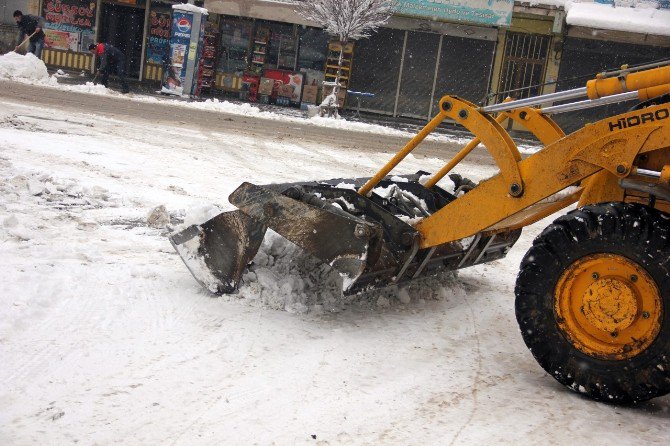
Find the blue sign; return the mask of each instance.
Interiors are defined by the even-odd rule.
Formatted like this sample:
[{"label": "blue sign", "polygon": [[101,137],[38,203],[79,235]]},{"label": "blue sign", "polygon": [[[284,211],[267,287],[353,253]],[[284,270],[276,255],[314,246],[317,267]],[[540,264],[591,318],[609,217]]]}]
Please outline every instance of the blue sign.
[{"label": "blue sign", "polygon": [[423,17],[435,20],[445,20],[477,23],[500,26],[509,26],[511,22],[514,0],[399,0],[398,4],[397,13],[404,15],[409,15]]},{"label": "blue sign", "polygon": [[186,75],[186,69],[190,43],[193,17],[192,13],[177,10],[173,10],[172,19],[172,24],[170,40],[169,59],[168,63],[165,69],[163,84],[163,91],[177,94],[181,94],[183,90],[183,85]]},{"label": "blue sign", "polygon": [[202,53],[204,32],[207,10],[200,8],[193,10],[191,5],[182,5],[178,4],[172,6],[173,12],[168,59],[163,76],[162,92],[170,94],[200,96],[201,70],[200,58]]}]

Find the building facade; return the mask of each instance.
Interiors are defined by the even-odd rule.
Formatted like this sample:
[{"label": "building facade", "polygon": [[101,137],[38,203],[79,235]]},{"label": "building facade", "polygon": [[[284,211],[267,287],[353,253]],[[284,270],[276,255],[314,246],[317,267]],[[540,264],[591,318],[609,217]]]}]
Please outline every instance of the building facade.
[{"label": "building facade", "polygon": [[[397,117],[428,120],[436,113],[435,105],[443,94],[453,94],[479,104],[498,102],[509,96],[519,98],[581,86],[587,79],[603,69],[670,58],[670,10],[658,10],[668,18],[666,28],[604,29],[601,21],[572,23],[563,2],[556,0],[525,2],[509,0],[440,0],[402,0],[400,9],[385,26],[368,38],[353,43],[347,50],[342,80],[349,91],[367,93],[362,96],[348,98],[345,107],[356,107],[363,111]],[[317,102],[323,94],[323,81],[334,80],[334,55],[340,52],[321,29],[295,12],[295,0],[205,0],[204,5],[209,11],[207,31],[212,50],[205,69],[212,78],[212,93],[227,94],[253,101],[268,101],[297,106],[302,102]],[[27,12],[38,12],[46,19],[46,48],[42,58],[52,67],[92,70],[92,60],[86,49],[91,41],[106,41],[120,48],[127,56],[127,73],[143,82],[160,82],[168,52],[172,10],[173,0],[8,0],[7,4],[24,4]],[[618,106],[556,118],[565,126],[574,127],[601,114],[615,112]],[[667,2],[657,2],[657,8],[668,8]],[[597,3],[610,3],[614,0],[593,0]],[[286,91],[278,91],[277,86],[286,85]]]}]

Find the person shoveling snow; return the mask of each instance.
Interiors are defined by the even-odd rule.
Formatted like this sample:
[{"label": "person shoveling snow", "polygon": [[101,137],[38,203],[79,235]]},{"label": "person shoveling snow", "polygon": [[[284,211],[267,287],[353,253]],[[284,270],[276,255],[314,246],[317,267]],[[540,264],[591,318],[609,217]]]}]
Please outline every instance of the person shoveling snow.
[{"label": "person shoveling snow", "polygon": [[41,58],[41,53],[44,45],[45,33],[43,32],[44,20],[43,18],[31,15],[24,15],[21,10],[16,10],[13,14],[14,19],[19,29],[19,35],[18,39],[19,45],[17,45],[13,51],[18,52],[28,40],[28,53],[34,54],[37,58]]},{"label": "person shoveling snow", "polygon": [[107,87],[110,73],[116,74],[119,79],[123,93],[128,93],[129,89],[125,79],[125,56],[122,51],[108,43],[89,44],[89,50],[92,54],[100,59],[99,66],[95,77],[96,81],[99,77],[101,85]]}]

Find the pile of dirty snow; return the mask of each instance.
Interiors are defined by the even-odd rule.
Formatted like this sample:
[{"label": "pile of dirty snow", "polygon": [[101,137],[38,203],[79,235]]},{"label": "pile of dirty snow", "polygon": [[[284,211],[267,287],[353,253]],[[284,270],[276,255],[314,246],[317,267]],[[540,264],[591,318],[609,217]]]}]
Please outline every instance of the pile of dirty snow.
[{"label": "pile of dirty snow", "polygon": [[[301,314],[308,313],[314,314],[339,312],[351,305],[384,308],[413,303],[421,304],[431,300],[441,300],[460,293],[460,286],[456,280],[456,272],[448,271],[417,279],[411,282],[360,292],[347,296],[343,295],[343,278],[338,271],[314,257],[269,228],[257,253],[245,271],[237,293],[222,298],[239,299],[246,304]],[[200,239],[196,237],[177,246],[180,255],[185,259],[192,274],[211,292],[216,292],[218,281],[211,273],[199,253]],[[171,229],[174,234],[192,225],[198,225],[218,214],[220,210],[215,206],[205,206],[186,211],[183,224]]]},{"label": "pile of dirty snow", "polygon": [[342,292],[343,280],[338,272],[271,230],[268,230],[260,249],[244,274],[237,298],[243,298],[248,304],[301,314],[306,313],[339,312],[351,305],[367,307],[387,308],[399,305],[406,305],[412,302],[421,304],[427,301],[444,299],[449,296],[461,295],[462,291],[455,271],[446,271],[433,276],[420,278],[408,283],[393,285],[345,296]]},{"label": "pile of dirty snow", "polygon": [[45,64],[41,60],[31,53],[25,55],[21,55],[15,52],[11,52],[4,55],[0,55],[0,78],[5,79],[33,82],[45,82],[49,80],[49,75]]}]

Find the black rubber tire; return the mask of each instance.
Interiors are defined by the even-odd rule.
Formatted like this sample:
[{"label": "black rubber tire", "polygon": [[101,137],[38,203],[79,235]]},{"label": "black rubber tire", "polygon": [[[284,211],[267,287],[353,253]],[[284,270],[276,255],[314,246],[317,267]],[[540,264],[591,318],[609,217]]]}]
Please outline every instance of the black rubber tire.
[{"label": "black rubber tire", "polygon": [[[596,400],[617,403],[636,403],[667,394],[670,390],[670,225],[667,215],[646,206],[622,203],[604,203],[575,210],[557,219],[538,236],[522,261],[516,284],[516,315],[524,341],[540,365],[558,381],[573,390],[587,395]],[[557,324],[554,308],[554,290],[563,271],[579,258],[595,253],[611,253],[620,255],[632,260],[645,269],[658,286],[662,302],[661,329],[653,343],[636,356],[623,360],[603,360],[582,353],[569,342]]]}]

